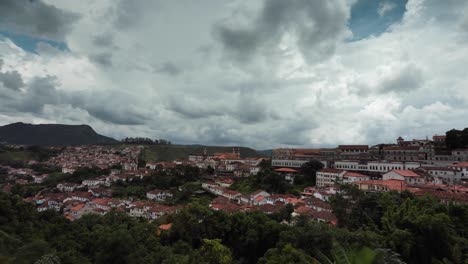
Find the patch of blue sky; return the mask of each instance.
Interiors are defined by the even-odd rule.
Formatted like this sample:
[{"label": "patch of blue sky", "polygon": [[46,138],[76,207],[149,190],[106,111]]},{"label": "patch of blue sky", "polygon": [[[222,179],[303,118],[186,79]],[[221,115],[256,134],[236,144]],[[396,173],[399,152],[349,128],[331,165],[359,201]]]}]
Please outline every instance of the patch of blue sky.
[{"label": "patch of blue sky", "polygon": [[0,31],[0,37],[4,37],[9,39],[19,47],[28,52],[34,53],[38,53],[36,51],[37,45],[39,42],[43,42],[63,51],[68,51],[69,49],[65,42],[60,42],[43,39],[33,37],[25,35],[13,33],[6,31]]},{"label": "patch of blue sky", "polygon": [[348,26],[353,33],[353,37],[348,41],[357,41],[372,36],[377,36],[385,32],[392,24],[400,22],[406,10],[406,4],[408,0],[358,0],[353,6],[351,10],[351,17],[348,22]]}]

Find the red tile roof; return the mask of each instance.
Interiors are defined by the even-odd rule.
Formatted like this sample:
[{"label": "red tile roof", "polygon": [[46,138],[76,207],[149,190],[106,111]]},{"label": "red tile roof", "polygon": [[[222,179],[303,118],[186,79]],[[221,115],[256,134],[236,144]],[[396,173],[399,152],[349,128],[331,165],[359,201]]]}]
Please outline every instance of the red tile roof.
[{"label": "red tile roof", "polygon": [[467,168],[468,168],[468,162],[460,162],[462,163],[457,163],[453,165],[450,166],[454,167]]},{"label": "red tile roof", "polygon": [[70,209],[72,211],[78,211],[82,209],[85,205],[86,204],[79,204],[75,206]]},{"label": "red tile roof", "polygon": [[343,170],[330,168],[326,168],[319,171],[320,172],[331,173],[335,173],[339,174],[339,173],[343,172]]},{"label": "red tile roof", "polygon": [[368,176],[358,173],[354,172],[346,172],[344,175],[344,177],[368,177]]},{"label": "red tile roof", "polygon": [[167,223],[169,224],[164,224],[159,226],[160,229],[163,230],[167,230],[171,229],[172,225],[172,223]]},{"label": "red tile roof", "polygon": [[363,185],[376,185],[385,186],[390,190],[394,190],[401,191],[406,189],[406,185],[405,181],[392,179],[388,179],[390,180],[375,180],[359,181],[354,183],[354,184]]},{"label": "red tile roof", "polygon": [[296,173],[300,171],[294,169],[288,168],[279,168],[274,170],[277,172],[283,172]]},{"label": "red tile roof", "polygon": [[420,177],[420,175],[419,175],[413,171],[409,170],[394,170],[392,171],[404,177]]}]

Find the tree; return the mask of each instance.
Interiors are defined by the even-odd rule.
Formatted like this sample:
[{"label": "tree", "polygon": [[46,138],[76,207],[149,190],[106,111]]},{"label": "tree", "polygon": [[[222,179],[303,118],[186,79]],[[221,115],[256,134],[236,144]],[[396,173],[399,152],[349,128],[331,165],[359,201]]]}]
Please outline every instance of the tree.
[{"label": "tree", "polygon": [[294,248],[291,244],[287,244],[280,249],[276,248],[270,249],[266,252],[265,256],[258,260],[258,264],[295,264],[297,263],[302,264],[306,264],[313,263],[313,258],[305,253],[304,251]]},{"label": "tree", "polygon": [[213,264],[228,264],[232,263],[232,255],[230,249],[222,244],[220,239],[203,239],[203,246],[196,252],[192,263]]},{"label": "tree", "polygon": [[305,181],[314,186],[316,185],[316,172],[322,169],[323,168],[323,164],[320,161],[314,160],[307,162],[302,165],[300,170],[303,175],[304,175],[305,179]]}]

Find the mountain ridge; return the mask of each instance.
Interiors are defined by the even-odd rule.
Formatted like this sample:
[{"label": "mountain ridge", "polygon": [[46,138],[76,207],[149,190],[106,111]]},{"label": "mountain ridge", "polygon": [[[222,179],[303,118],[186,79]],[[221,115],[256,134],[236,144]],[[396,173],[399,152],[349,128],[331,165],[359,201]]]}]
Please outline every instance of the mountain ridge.
[{"label": "mountain ridge", "polygon": [[119,142],[112,138],[98,134],[91,126],[85,124],[79,125],[53,124],[30,124],[21,122],[17,122],[3,126],[0,126],[0,142],[5,142],[10,144],[25,145],[45,145],[52,146],[75,145],[109,144]]}]

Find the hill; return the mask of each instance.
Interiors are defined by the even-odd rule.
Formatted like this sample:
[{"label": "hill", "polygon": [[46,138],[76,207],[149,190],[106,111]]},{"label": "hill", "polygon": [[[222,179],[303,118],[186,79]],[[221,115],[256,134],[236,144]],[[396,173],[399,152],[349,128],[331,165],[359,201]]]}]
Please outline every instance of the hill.
[{"label": "hill", "polygon": [[[177,159],[187,159],[189,154],[203,154],[205,146],[209,154],[220,152],[232,152],[233,147],[225,146],[213,146],[191,145],[146,145],[143,154],[143,159],[147,161],[171,161]],[[239,147],[240,153],[242,158],[246,157],[265,156],[260,154],[255,150],[250,148],[244,147]]]},{"label": "hill", "polygon": [[22,122],[6,125],[0,127],[0,142],[5,142],[10,144],[27,145],[47,145],[51,146],[66,145],[77,145],[100,144],[118,143],[115,139],[97,134],[89,125],[74,125],[52,124],[42,124],[36,125],[21,123]]}]

